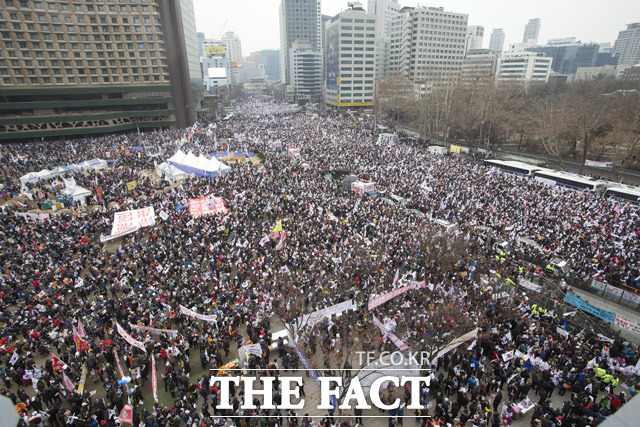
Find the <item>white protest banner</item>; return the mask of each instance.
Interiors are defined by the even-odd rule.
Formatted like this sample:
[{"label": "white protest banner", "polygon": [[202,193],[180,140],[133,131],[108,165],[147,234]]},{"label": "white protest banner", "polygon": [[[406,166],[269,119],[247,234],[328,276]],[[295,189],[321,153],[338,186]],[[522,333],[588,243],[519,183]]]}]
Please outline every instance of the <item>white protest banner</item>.
[{"label": "white protest banner", "polygon": [[537,293],[541,293],[542,291],[542,287],[530,281],[529,281],[522,278],[519,281],[519,285],[525,288]]},{"label": "white protest banner", "polygon": [[161,211],[159,214],[159,215],[163,221],[166,221],[169,217],[169,216],[165,211]]},{"label": "white protest banner", "polygon": [[153,206],[134,210],[118,212],[114,214],[114,220],[111,235],[118,234],[136,227],[140,228],[154,225],[156,216]]},{"label": "white protest banner", "polygon": [[384,336],[389,338],[398,348],[401,351],[407,350],[409,347],[401,340],[394,334],[390,332],[380,320],[373,314],[373,320],[374,324],[378,327]]},{"label": "white protest banner", "polygon": [[127,333],[119,324],[120,323],[116,323],[118,333],[131,345],[141,350],[146,353],[146,349],[143,343],[137,340]]},{"label": "white protest banner", "polygon": [[319,322],[325,317],[329,317],[329,316],[353,309],[353,300],[348,300],[326,308],[322,309],[310,314],[308,314],[298,318],[298,326],[303,326],[305,327],[314,325]]},{"label": "white protest banner", "polygon": [[167,334],[172,337],[176,337],[178,334],[178,330],[160,329],[147,326],[131,324],[128,325],[133,329],[135,329],[141,331],[147,331],[151,333],[158,334]]},{"label": "white protest banner", "polygon": [[205,215],[223,213],[227,213],[227,209],[222,198],[210,195],[195,199],[189,199],[189,212],[192,217],[199,217]]},{"label": "white protest banner", "polygon": [[627,330],[640,335],[640,324],[637,322],[620,314],[617,314],[614,323],[616,325],[623,329]]},{"label": "white protest banner", "polygon": [[413,282],[401,288],[395,289],[391,291],[377,296],[370,299],[368,303],[368,309],[371,310],[376,307],[383,304],[392,299],[412,289],[421,288],[425,287],[425,280],[420,282]]},{"label": "white protest banner", "polygon": [[139,227],[135,226],[135,227],[125,231],[107,236],[101,235],[100,238],[100,242],[103,243],[107,241],[113,240],[120,237],[133,233],[138,230],[139,230]]},{"label": "white protest banner", "polygon": [[204,315],[200,314],[181,305],[179,307],[180,312],[185,315],[209,322],[213,322],[217,321],[217,316],[216,314],[208,315]]}]

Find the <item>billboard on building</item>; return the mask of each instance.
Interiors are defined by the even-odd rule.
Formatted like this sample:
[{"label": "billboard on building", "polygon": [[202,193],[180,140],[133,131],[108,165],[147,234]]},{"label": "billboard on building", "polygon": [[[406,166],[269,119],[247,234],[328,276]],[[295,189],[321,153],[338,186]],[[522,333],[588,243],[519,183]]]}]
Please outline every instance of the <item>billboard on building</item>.
[{"label": "billboard on building", "polygon": [[222,67],[212,67],[208,68],[208,78],[213,79],[218,79],[225,78],[227,77],[226,72],[226,68]]},{"label": "billboard on building", "polygon": [[326,33],[327,53],[326,62],[327,60],[327,77],[326,84],[328,88],[338,88],[339,70],[339,62],[340,58],[339,49],[339,25],[336,24],[329,28]]},{"label": "billboard on building", "polygon": [[226,51],[224,46],[208,46],[205,48],[206,54],[211,55],[223,55],[227,52]]}]

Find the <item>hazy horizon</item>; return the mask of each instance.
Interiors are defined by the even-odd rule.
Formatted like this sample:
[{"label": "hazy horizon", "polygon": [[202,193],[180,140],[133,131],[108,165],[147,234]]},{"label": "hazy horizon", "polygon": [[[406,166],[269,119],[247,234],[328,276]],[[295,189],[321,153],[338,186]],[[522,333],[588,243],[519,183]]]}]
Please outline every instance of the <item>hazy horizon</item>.
[{"label": "hazy horizon", "polygon": [[[447,11],[469,14],[468,24],[484,26],[483,47],[488,47],[490,35],[493,28],[502,28],[505,33],[505,50],[510,43],[522,42],[525,24],[532,18],[541,18],[541,26],[538,44],[546,44],[548,39],[574,37],[581,42],[614,43],[620,31],[626,28],[627,23],[640,22],[640,2],[631,2],[627,0],[611,0],[604,5],[591,0],[579,1],[575,0],[557,1],[543,0],[533,3],[525,3],[491,0],[480,2],[469,0],[454,0],[427,4],[409,0],[398,2],[402,6],[422,6],[443,7]],[[207,38],[217,38],[220,33],[231,31],[239,35],[242,45],[242,54],[246,57],[252,52],[265,49],[279,49],[280,44],[278,12],[281,0],[237,0],[233,2],[214,2],[210,0],[194,0],[197,32],[204,32]],[[333,16],[347,8],[347,0],[321,0],[322,14]],[[367,8],[368,2],[362,0],[363,7]]]}]

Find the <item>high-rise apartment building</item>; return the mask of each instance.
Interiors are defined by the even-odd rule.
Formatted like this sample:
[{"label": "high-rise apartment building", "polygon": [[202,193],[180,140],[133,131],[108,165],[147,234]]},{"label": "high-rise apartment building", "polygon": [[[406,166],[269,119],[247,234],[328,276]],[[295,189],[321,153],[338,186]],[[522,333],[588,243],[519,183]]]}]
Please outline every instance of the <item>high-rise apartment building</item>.
[{"label": "high-rise apartment building", "polygon": [[614,45],[614,51],[617,56],[617,65],[635,65],[640,63],[640,23],[628,24],[626,30],[620,31],[617,39]]},{"label": "high-rise apartment building", "polygon": [[473,50],[482,49],[484,30],[484,26],[468,26],[467,29],[465,48],[465,52]]},{"label": "high-rise apartment building", "polygon": [[[291,87],[294,81],[303,86],[306,96],[310,93],[313,97],[322,98],[322,18],[320,6],[320,0],[282,0],[279,11],[280,33],[280,49],[282,82],[288,86],[295,93],[296,87]],[[309,62],[305,64],[305,73],[296,72],[291,66],[298,63],[301,58],[308,58]],[[307,68],[311,65],[318,66],[319,70],[311,70]],[[302,50],[294,52],[294,44],[298,40],[297,48]],[[305,75],[309,76],[310,81],[304,81]],[[320,73],[320,79],[316,81],[315,76]],[[320,59],[319,63],[315,59],[318,55]]]},{"label": "high-rise apartment building", "polygon": [[489,50],[498,52],[502,52],[504,49],[505,34],[502,28],[497,29],[493,29],[492,33],[490,37]]},{"label": "high-rise apartment building", "polygon": [[532,45],[536,45],[538,43],[538,39],[540,30],[541,20],[540,18],[533,18],[535,19],[530,19],[528,23],[525,27],[523,38],[523,43]]},{"label": "high-rise apartment building", "polygon": [[340,108],[365,108],[373,106],[375,88],[376,56],[376,15],[367,12],[358,4],[350,4],[350,8],[333,17],[326,27],[326,65],[325,102]]},{"label": "high-rise apartment building", "polygon": [[200,69],[192,0],[159,0],[155,2],[135,0],[125,2],[52,2],[0,0],[0,140],[28,139],[106,133],[139,128],[186,127],[194,122],[202,88],[202,75]]},{"label": "high-rise apartment building", "polygon": [[291,78],[290,85],[293,89],[295,102],[316,102],[322,95],[322,80],[323,76],[322,61],[322,51],[314,47],[311,42],[303,40],[296,40],[289,50],[289,67]]},{"label": "high-rise apartment building", "polygon": [[416,8],[404,7],[392,22],[392,28],[390,54],[390,71],[400,73],[408,78],[413,84],[421,85],[421,91],[430,89],[435,86],[440,86],[453,83],[457,80],[464,56],[468,15],[462,13],[448,12],[442,8],[424,7]]},{"label": "high-rise apartment building", "polygon": [[222,39],[226,46],[228,53],[229,60],[233,65],[234,61],[237,65],[241,64],[244,60],[242,53],[241,41],[238,35],[231,31],[230,31],[223,34]]}]

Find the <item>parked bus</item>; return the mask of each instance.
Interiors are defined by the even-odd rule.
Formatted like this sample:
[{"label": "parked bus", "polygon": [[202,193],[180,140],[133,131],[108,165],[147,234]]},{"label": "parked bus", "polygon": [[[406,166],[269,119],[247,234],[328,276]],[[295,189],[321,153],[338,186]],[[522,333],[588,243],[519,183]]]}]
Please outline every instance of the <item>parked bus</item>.
[{"label": "parked bus", "polygon": [[606,189],[604,193],[604,198],[612,198],[619,201],[631,203],[640,206],[640,187],[636,187],[617,184],[619,185],[612,186]]},{"label": "parked bus", "polygon": [[508,161],[493,159],[489,160],[485,160],[485,165],[489,166],[493,166],[505,172],[514,174],[522,176],[526,176],[531,177],[535,171],[543,169],[541,167],[521,162],[515,161]]},{"label": "parked bus", "polygon": [[608,187],[604,181],[596,181],[584,176],[565,172],[546,170],[536,170],[534,174],[535,179],[546,183],[554,182],[555,185],[578,190],[587,191],[600,194]]}]

